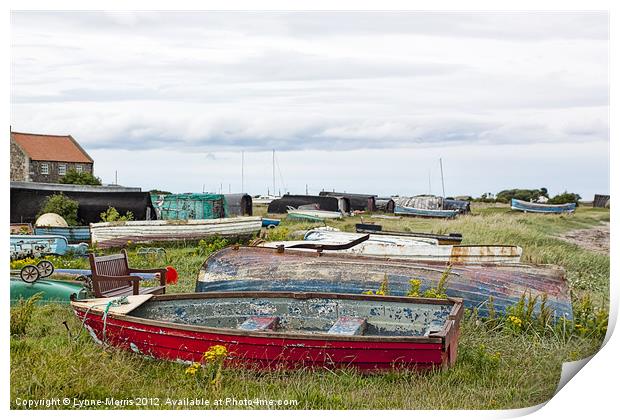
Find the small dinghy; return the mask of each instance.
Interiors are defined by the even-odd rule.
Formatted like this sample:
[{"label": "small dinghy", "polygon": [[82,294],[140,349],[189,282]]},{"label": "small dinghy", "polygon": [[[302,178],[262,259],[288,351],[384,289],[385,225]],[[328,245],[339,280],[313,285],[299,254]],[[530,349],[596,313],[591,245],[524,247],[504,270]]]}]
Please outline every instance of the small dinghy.
[{"label": "small dinghy", "polygon": [[326,219],[339,219],[343,216],[341,212],[321,210],[311,209],[296,209],[289,206],[287,210],[288,217],[292,219],[298,219],[314,221],[318,221]]},{"label": "small dinghy", "polygon": [[464,311],[461,299],[437,299],[321,293],[271,292],[222,292],[216,293],[149,295],[128,296],[123,305],[109,298],[71,302],[74,312],[96,342],[107,344],[159,359],[197,363],[213,345],[225,345],[228,355],[227,363],[262,369],[313,367],[353,367],[363,370],[411,369],[450,366],[456,361],[460,322]]},{"label": "small dinghy", "polygon": [[529,202],[516,199],[511,199],[511,209],[514,210],[522,211],[526,213],[530,212],[535,213],[549,213],[553,214],[568,213],[573,213],[576,208],[576,203],[560,204],[545,204]]},{"label": "small dinghy", "polygon": [[459,214],[457,210],[430,209],[423,209],[411,207],[403,206],[396,205],[394,213],[396,215],[410,216],[430,218],[443,218],[450,219],[455,217]]}]

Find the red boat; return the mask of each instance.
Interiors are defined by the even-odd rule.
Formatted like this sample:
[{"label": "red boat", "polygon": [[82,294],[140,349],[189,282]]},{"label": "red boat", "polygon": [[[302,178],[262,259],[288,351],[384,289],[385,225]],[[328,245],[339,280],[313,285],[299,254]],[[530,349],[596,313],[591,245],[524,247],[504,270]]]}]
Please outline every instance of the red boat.
[{"label": "red boat", "polygon": [[224,345],[228,351],[227,364],[257,368],[342,367],[352,366],[362,370],[408,369],[451,366],[456,360],[460,321],[463,313],[462,299],[437,299],[321,293],[261,292],[218,292],[154,296],[148,295],[128,296],[128,303],[117,306],[110,305],[107,298],[71,302],[75,313],[95,340],[159,359],[196,363],[214,345]]}]

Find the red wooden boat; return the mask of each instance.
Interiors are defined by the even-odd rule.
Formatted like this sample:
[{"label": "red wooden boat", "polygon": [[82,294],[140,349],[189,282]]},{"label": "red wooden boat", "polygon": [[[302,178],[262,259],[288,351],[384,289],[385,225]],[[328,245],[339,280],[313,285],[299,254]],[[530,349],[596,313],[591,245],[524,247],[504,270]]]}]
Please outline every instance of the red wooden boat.
[{"label": "red wooden boat", "polygon": [[451,366],[456,360],[460,321],[463,313],[462,299],[436,299],[319,293],[265,292],[218,292],[208,293],[129,296],[127,305],[111,306],[107,298],[71,302],[75,314],[82,321],[94,340],[156,358],[184,362],[198,362],[206,351],[214,345],[224,345],[228,351],[227,364],[269,369],[306,367],[355,367],[361,370],[409,369]]}]

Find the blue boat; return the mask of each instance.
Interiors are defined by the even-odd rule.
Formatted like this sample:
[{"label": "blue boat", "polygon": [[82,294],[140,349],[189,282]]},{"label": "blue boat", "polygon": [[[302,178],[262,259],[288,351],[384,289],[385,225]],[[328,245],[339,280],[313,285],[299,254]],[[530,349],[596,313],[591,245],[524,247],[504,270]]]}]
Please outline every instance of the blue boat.
[{"label": "blue boat", "polygon": [[45,255],[64,255],[68,253],[73,253],[77,255],[85,255],[88,250],[88,244],[84,243],[70,245],[64,236],[56,235],[10,235],[11,259],[19,259],[29,257],[39,257]]},{"label": "blue boat", "polygon": [[575,211],[576,207],[576,203],[558,204],[545,204],[528,202],[516,199],[513,198],[511,202],[511,209],[525,212],[540,213],[550,213],[554,214],[567,213],[571,213]]},{"label": "blue boat", "polygon": [[459,210],[452,210],[430,209],[423,209],[396,205],[395,207],[394,214],[399,215],[435,218],[453,218],[457,216]]},{"label": "blue boat", "polygon": [[89,226],[72,226],[68,227],[34,227],[34,235],[57,235],[64,236],[70,244],[71,243],[90,242],[91,239],[90,234],[90,230]]},{"label": "blue boat", "polygon": [[271,228],[279,225],[281,220],[277,219],[262,218],[262,227]]}]

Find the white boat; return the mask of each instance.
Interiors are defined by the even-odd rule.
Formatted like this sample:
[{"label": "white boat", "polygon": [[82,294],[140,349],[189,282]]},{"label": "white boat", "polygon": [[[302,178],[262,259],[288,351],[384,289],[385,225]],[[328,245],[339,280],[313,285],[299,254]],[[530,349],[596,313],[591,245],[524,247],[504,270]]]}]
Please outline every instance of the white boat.
[{"label": "white boat", "polygon": [[[375,235],[370,234],[369,239],[346,249],[322,251],[329,253],[336,252],[399,259],[407,259],[419,261],[432,261],[474,263],[518,263],[522,254],[522,248],[517,246],[493,245],[437,245],[437,240],[430,238],[418,238],[400,237],[385,235]],[[300,246],[313,244],[315,249],[321,245],[342,245],[361,238],[363,234],[317,230],[311,230],[305,236],[303,241],[282,241],[266,242],[257,246],[269,248],[300,248]]]},{"label": "white boat", "polygon": [[183,220],[152,220],[117,222],[103,222],[90,224],[92,242],[101,248],[118,247],[126,246],[128,242],[133,243],[171,242],[186,240],[198,240],[213,236],[228,237],[238,237],[249,236],[260,231],[262,223],[261,217],[236,217],[232,218]]},{"label": "white boat", "polygon": [[342,218],[343,214],[340,212],[320,210],[308,209],[296,209],[290,206],[287,210],[289,217],[296,219],[320,220],[325,219],[337,219]]}]

